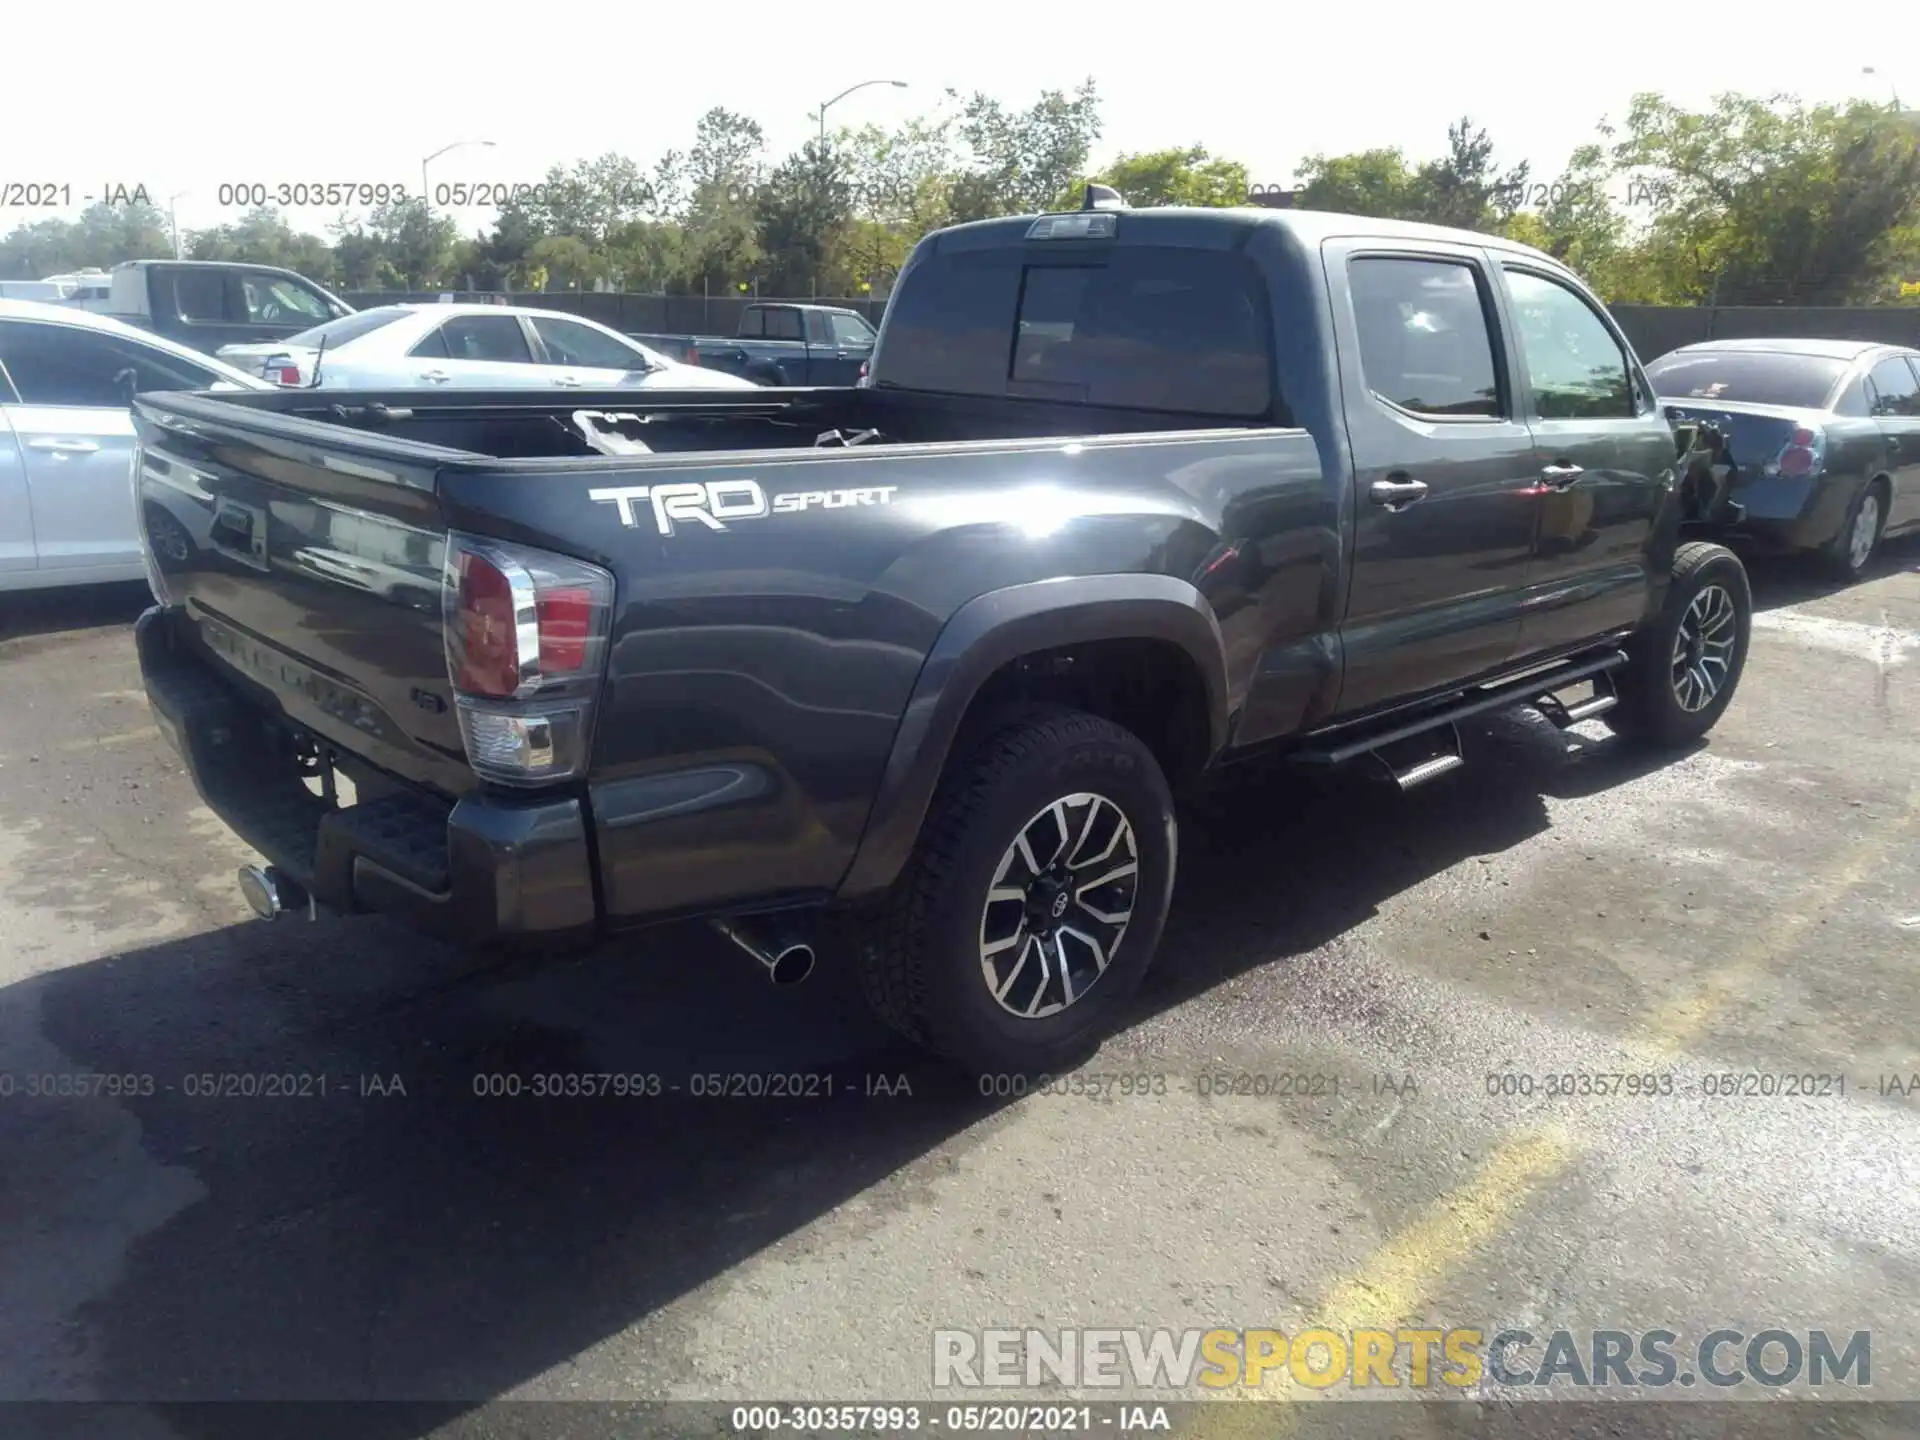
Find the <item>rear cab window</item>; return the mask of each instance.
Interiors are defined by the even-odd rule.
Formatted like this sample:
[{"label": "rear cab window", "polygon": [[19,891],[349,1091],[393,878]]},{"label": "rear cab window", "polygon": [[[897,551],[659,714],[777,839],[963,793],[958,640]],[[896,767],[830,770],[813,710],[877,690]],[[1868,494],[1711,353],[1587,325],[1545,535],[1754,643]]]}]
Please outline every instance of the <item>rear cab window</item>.
[{"label": "rear cab window", "polygon": [[1846,361],[1826,357],[1762,351],[1722,351],[1714,352],[1675,352],[1659,358],[1646,368],[1657,395],[1668,400],[1743,402],[1801,408],[1821,408],[1848,369]]},{"label": "rear cab window", "polygon": [[1049,241],[931,254],[914,267],[893,301],[874,374],[875,386],[989,397],[1017,397],[1186,414],[1243,422],[1267,418],[1276,410],[1269,299],[1254,261],[1235,251],[1114,242],[1049,251]]}]

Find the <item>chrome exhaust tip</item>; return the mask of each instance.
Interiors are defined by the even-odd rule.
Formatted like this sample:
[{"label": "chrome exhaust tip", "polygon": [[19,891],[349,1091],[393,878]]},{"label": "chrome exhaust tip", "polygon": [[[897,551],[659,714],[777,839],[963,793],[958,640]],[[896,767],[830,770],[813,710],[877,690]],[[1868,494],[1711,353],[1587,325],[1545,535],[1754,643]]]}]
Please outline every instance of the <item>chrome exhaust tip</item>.
[{"label": "chrome exhaust tip", "polygon": [[765,941],[756,938],[746,927],[752,922],[716,920],[711,925],[716,931],[753,957],[763,968],[774,985],[785,987],[799,984],[810,976],[814,968],[816,957],[813,945],[804,940],[790,938],[792,931],[776,939]]},{"label": "chrome exhaust tip", "polygon": [[309,900],[303,889],[272,866],[249,865],[238,869],[238,882],[244,898],[256,915],[265,920],[274,920],[289,909],[307,905]]},{"label": "chrome exhaust tip", "polygon": [[815,964],[815,952],[810,944],[796,943],[776,953],[767,967],[770,980],[777,986],[798,985],[810,976]]}]

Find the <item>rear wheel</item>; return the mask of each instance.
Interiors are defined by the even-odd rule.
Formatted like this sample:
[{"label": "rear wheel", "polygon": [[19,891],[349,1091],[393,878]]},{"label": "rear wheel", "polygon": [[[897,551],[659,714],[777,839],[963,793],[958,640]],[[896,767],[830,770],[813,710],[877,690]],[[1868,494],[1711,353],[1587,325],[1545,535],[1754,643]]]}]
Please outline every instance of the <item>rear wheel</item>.
[{"label": "rear wheel", "polygon": [[1610,728],[1624,737],[1662,747],[1683,747],[1707,733],[1729,706],[1743,671],[1751,633],[1752,601],[1747,576],[1739,559],[1723,546],[1692,541],[1679,547],[1667,599],[1660,616],[1637,633],[1628,644],[1629,663],[1615,674],[1619,703],[1607,716]]},{"label": "rear wheel", "polygon": [[977,1073],[1036,1073],[1071,1065],[1113,1026],[1148,968],[1159,941],[1171,892],[1176,848],[1174,807],[1165,778],[1149,749],[1132,733],[1097,716],[1052,710],[997,726],[946,776],[927,818],[916,853],[878,914],[863,929],[858,942],[862,981],[874,1009],[895,1029]]},{"label": "rear wheel", "polygon": [[1883,482],[1876,480],[1861,491],[1839,531],[1819,552],[1827,569],[1839,579],[1855,582],[1862,577],[1878,547],[1885,525],[1887,506],[1887,495]]}]

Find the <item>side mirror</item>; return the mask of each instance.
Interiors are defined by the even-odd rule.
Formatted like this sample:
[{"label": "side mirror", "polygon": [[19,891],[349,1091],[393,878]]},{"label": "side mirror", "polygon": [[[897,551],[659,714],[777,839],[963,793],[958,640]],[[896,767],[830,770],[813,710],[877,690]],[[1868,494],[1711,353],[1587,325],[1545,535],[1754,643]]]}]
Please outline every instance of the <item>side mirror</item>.
[{"label": "side mirror", "polygon": [[131,405],[138,392],[138,376],[135,368],[129,367],[117,371],[113,377],[113,384],[129,406]]}]

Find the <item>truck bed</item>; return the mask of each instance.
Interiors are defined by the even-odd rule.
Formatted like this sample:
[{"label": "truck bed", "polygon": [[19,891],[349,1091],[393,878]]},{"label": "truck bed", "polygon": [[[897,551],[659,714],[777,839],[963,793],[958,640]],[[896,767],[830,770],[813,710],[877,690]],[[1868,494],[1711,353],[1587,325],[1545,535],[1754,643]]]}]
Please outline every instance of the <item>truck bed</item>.
[{"label": "truck bed", "polygon": [[530,398],[525,391],[423,395],[419,390],[372,392],[278,390],[205,401],[171,396],[182,414],[200,413],[199,405],[212,402],[224,421],[244,426],[243,411],[346,427],[426,446],[500,459],[585,458],[600,455],[572,418],[582,412],[643,417],[641,424],[621,426],[657,455],[814,447],[837,429],[844,437],[874,432],[860,444],[941,444],[967,441],[1089,437],[1108,434],[1221,429],[1217,419],[999,398],[975,399],[882,389],[769,387],[762,392],[579,391],[562,398]]},{"label": "truck bed", "polygon": [[[1196,575],[1220,546],[1216,493],[1231,475],[1259,475],[1264,497],[1330,537],[1338,526],[1316,442],[1301,429],[1192,427],[1191,417],[1110,413],[1044,401],[959,399],[851,388],[724,392],[422,395],[284,391],[230,396],[151,394],[136,401],[142,515],[164,611],[143,642],[150,693],[181,735],[246,737],[265,724],[263,747],[197,755],[196,780],[219,814],[302,881],[329,874],[322,903],[352,907],[357,863],[436,895],[436,879],[373,846],[376,835],[449,832],[450,857],[511,825],[583,830],[604,861],[596,905],[607,924],[728,903],[740,894],[819,896],[839,886],[857,850],[916,682],[948,620],[981,592],[1053,576]],[[530,794],[505,794],[470,765],[449,665],[444,581],[451,535],[476,536],[597,566],[615,580],[587,774]],[[363,808],[320,821],[286,766],[290,746],[352,779]],[[1303,598],[1302,632],[1318,629],[1323,542],[1276,560]],[[645,436],[646,454],[595,449],[597,435]]]}]

